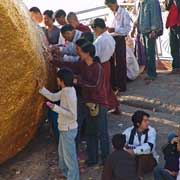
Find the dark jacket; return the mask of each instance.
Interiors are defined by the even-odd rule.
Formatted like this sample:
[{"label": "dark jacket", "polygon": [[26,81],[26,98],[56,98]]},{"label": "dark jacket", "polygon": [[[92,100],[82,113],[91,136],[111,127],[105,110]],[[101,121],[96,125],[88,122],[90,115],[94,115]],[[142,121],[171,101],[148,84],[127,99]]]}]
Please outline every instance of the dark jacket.
[{"label": "dark jacket", "polygon": [[118,151],[113,152],[108,158],[105,164],[101,179],[102,180],[138,180],[137,174],[136,171],[136,165],[135,158],[128,154],[126,151],[122,150],[118,150]]},{"label": "dark jacket", "polygon": [[96,62],[88,66],[85,62],[81,61],[75,62],[64,62],[57,60],[53,60],[51,63],[60,68],[65,67],[66,67],[71,69],[77,77],[78,81],[78,85],[81,87],[83,100],[85,103],[89,102],[93,103],[100,104],[108,108],[109,108],[110,104],[109,105],[108,97],[105,80],[104,71],[100,63]]}]

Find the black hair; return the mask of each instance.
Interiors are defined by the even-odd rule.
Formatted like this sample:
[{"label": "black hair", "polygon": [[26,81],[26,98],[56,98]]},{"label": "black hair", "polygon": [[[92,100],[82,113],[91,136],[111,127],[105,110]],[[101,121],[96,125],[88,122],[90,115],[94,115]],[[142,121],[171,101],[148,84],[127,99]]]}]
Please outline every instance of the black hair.
[{"label": "black hair", "polygon": [[45,11],[44,11],[43,15],[47,15],[49,18],[53,19],[54,17],[54,12],[51,10],[47,10]]},{"label": "black hair", "polygon": [[132,120],[134,127],[138,128],[138,123],[141,124],[143,120],[144,115],[145,116],[149,117],[151,116],[147,113],[143,111],[139,111],[141,110],[137,111],[133,114],[132,119]]},{"label": "black hair", "polygon": [[60,69],[57,73],[57,77],[64,82],[65,86],[68,87],[72,87],[73,85],[73,73],[70,69],[66,68],[64,68]]},{"label": "black hair", "polygon": [[67,16],[67,19],[73,18],[72,17],[77,19],[77,17],[76,13],[72,12],[69,12]]},{"label": "black hair", "polygon": [[83,38],[92,43],[94,42],[94,36],[92,32],[83,32],[81,36]]},{"label": "black hair", "polygon": [[96,18],[91,25],[92,28],[94,28],[98,27],[102,29],[106,28],[106,26],[105,21],[101,18]]},{"label": "black hair", "polygon": [[29,10],[30,12],[39,13],[41,14],[41,12],[39,8],[37,7],[31,7]]},{"label": "black hair", "polygon": [[87,43],[85,43],[85,44],[81,46],[82,51],[86,53],[90,53],[89,54],[93,59],[95,56],[95,51],[96,53],[95,46],[93,44],[87,41]]},{"label": "black hair", "polygon": [[77,40],[76,43],[77,46],[82,47],[83,45],[88,43],[88,40],[84,38],[81,38]]},{"label": "black hair", "polygon": [[68,31],[73,31],[74,29],[74,27],[73,26],[69,24],[65,24],[61,29],[61,32],[62,34]]},{"label": "black hair", "polygon": [[126,141],[126,136],[122,134],[117,134],[113,136],[112,139],[112,144],[113,146],[116,150],[120,150],[124,148]]},{"label": "black hair", "polygon": [[103,2],[107,5],[108,4],[113,4],[117,3],[117,0],[106,0]]},{"label": "black hair", "polygon": [[57,10],[55,14],[55,18],[64,17],[66,17],[66,12],[64,10],[60,9],[58,10]]},{"label": "black hair", "polygon": [[96,62],[100,63],[100,58],[97,56],[95,56],[96,51],[95,47],[92,43],[87,40],[83,38],[81,38],[76,41],[76,45],[80,47],[81,48],[83,52],[88,53],[89,53],[89,54],[93,59],[94,62]]}]

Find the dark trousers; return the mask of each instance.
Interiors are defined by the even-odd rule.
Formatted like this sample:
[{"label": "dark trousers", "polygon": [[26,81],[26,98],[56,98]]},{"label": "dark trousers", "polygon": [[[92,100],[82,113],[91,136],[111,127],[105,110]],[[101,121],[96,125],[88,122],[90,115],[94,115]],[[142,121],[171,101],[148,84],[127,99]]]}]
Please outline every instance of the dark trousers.
[{"label": "dark trousers", "polygon": [[107,158],[107,157],[109,154],[109,139],[108,132],[107,113],[107,108],[101,105],[100,106],[100,111],[98,116],[96,117],[91,117],[89,114],[87,121],[87,149],[88,161],[92,163],[97,163],[98,161],[98,141],[100,142],[101,156],[102,162],[104,163]]},{"label": "dark trousers", "polygon": [[156,160],[155,159],[152,154],[147,154],[149,155],[138,155],[136,158],[136,165],[137,169],[138,177],[144,177],[144,174],[152,172],[154,168],[157,164]]},{"label": "dark trousers", "polygon": [[146,60],[147,72],[148,77],[152,78],[156,78],[157,77],[156,68],[156,60],[155,56],[156,56],[155,50],[156,40],[155,38],[149,38],[149,33],[145,33],[147,34],[143,34],[144,45],[145,49]]},{"label": "dark trousers", "polygon": [[172,67],[174,71],[179,70],[180,70],[180,28],[179,26],[175,26],[177,27],[170,28],[170,40],[171,54],[173,58]]},{"label": "dark trousers", "polygon": [[114,40],[116,41],[116,45],[114,54],[110,61],[111,63],[111,84],[113,89],[120,89],[120,91],[126,91],[126,81],[127,75],[126,58],[126,47],[125,36],[114,36]]},{"label": "dark trousers", "polygon": [[59,142],[59,136],[58,121],[58,114],[50,109],[48,111],[48,119],[51,124],[52,128],[56,143],[58,144]]},{"label": "dark trousers", "polygon": [[82,96],[80,95],[78,95],[77,98],[77,109],[78,107],[77,112],[77,116],[78,128],[78,132],[76,138],[76,145],[78,149],[78,146],[81,142],[82,139],[85,135],[85,131],[86,121],[88,114],[87,108],[86,107],[84,103],[83,102]]},{"label": "dark trousers", "polygon": [[163,168],[158,166],[154,169],[154,180],[176,180],[176,177],[171,175],[172,174],[168,174],[170,173]]}]

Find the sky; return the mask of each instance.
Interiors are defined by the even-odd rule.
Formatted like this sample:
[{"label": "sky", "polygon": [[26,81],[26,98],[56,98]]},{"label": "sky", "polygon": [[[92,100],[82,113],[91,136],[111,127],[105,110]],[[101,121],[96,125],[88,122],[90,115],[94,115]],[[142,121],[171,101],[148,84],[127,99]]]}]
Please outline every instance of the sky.
[{"label": "sky", "polygon": [[[61,9],[65,10],[66,13],[71,12],[71,11],[76,12],[93,8],[97,7],[104,6],[104,0],[23,0],[26,5],[28,9],[34,6],[38,6],[42,13],[47,9],[52,10],[55,12],[56,10]],[[95,12],[92,12],[78,15],[79,20],[85,19],[91,17],[100,15],[105,14],[107,13],[107,9],[102,9],[104,10],[99,10]]]},{"label": "sky", "polygon": [[29,8],[33,6],[36,6],[40,8],[42,12],[47,9],[55,10],[60,9],[64,9],[67,13],[71,11],[75,12],[80,11],[86,9],[95,8],[93,7],[103,6],[104,4],[104,0],[23,0],[24,2],[27,6]]}]

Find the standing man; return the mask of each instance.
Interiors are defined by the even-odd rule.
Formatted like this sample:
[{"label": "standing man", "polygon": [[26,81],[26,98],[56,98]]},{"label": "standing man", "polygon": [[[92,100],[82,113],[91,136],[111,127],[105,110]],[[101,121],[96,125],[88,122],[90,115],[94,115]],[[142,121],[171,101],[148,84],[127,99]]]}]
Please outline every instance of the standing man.
[{"label": "standing man", "polygon": [[67,24],[65,25],[61,28],[61,33],[66,42],[66,46],[58,48],[59,51],[58,54],[63,57],[63,61],[69,61],[74,62],[79,60],[79,56],[77,55],[76,50],[75,42],[79,39],[81,38],[81,36],[82,32],[78,30],[74,29],[73,25]]},{"label": "standing man", "polygon": [[67,24],[66,19],[66,12],[64,10],[60,9],[56,11],[55,15],[55,19],[59,25],[60,27],[60,29],[63,25]]},{"label": "standing man", "polygon": [[77,15],[73,12],[70,12],[67,16],[67,20],[69,24],[70,24],[76,29],[82,32],[91,32],[90,28],[87,26],[79,22]]},{"label": "standing man", "polygon": [[110,60],[113,55],[115,48],[115,41],[113,38],[107,31],[106,25],[103,19],[99,18],[96,18],[93,22],[92,27],[97,37],[94,43],[96,50],[96,56],[100,57],[99,58],[105,73],[106,84],[106,88],[108,93],[108,100],[110,105],[111,105],[110,109],[117,109],[113,112],[120,115],[120,111],[118,107],[119,104],[117,99],[112,90],[112,88],[110,82],[110,75],[111,71],[110,66]]},{"label": "standing man", "polygon": [[131,29],[130,22],[131,20],[128,11],[123,8],[117,4],[117,0],[105,0],[105,4],[110,8],[114,15],[114,18],[111,27],[108,28],[108,31],[114,34],[112,34],[116,42],[116,45],[114,57],[111,60],[111,82],[114,90],[126,91],[126,80],[127,76],[126,57],[126,48],[125,37],[127,36]]},{"label": "standing man", "polygon": [[42,14],[39,8],[37,7],[33,7],[29,9],[29,11],[34,22],[36,22],[40,27],[44,27],[43,18]]},{"label": "standing man", "polygon": [[180,1],[178,0],[166,0],[166,9],[169,10],[169,14],[168,15],[166,24],[166,28],[169,28],[170,26],[170,40],[171,54],[173,58],[172,69],[172,74],[180,74]]},{"label": "standing man", "polygon": [[147,83],[157,78],[156,67],[156,61],[155,54],[156,56],[155,50],[156,40],[158,36],[162,35],[163,31],[163,25],[161,11],[159,0],[145,0],[139,2],[139,15],[136,23],[135,26],[137,26],[138,32],[138,33],[143,35],[143,39],[145,48],[146,59],[147,63],[146,62],[147,68],[147,77],[144,79],[147,80]]}]

